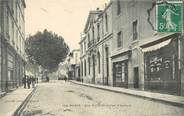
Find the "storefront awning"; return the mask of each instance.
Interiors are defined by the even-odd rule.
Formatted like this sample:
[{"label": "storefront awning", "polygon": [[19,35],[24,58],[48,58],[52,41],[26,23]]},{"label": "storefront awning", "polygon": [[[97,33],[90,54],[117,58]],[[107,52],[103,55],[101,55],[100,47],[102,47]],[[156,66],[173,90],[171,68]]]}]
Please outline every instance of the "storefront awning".
[{"label": "storefront awning", "polygon": [[169,39],[167,40],[152,46],[145,48],[142,49],[143,52],[148,52],[155,51],[166,46],[167,45],[171,42],[171,39]]}]

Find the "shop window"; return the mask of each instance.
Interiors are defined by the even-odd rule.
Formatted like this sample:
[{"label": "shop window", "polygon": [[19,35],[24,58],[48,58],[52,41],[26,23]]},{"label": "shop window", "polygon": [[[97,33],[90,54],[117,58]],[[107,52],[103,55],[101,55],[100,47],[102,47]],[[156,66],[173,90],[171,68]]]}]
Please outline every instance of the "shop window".
[{"label": "shop window", "polygon": [[177,53],[174,47],[172,46],[175,46],[177,42],[173,40],[170,44],[160,49],[154,51],[148,52],[145,53],[145,72],[146,76],[145,81],[145,89],[150,90],[158,91],[159,92],[161,91],[165,93],[176,94],[178,94],[178,80],[177,67],[178,67],[176,58],[177,59],[178,58]]},{"label": "shop window", "polygon": [[127,85],[127,71],[126,73],[128,66],[127,68],[127,64],[124,62],[117,62],[119,63],[115,63],[114,66],[114,73],[115,81],[114,79],[115,83],[115,86],[122,86],[126,87]]},{"label": "shop window", "polygon": [[12,56],[8,54],[8,80],[11,81],[13,80],[14,66],[14,60]]}]

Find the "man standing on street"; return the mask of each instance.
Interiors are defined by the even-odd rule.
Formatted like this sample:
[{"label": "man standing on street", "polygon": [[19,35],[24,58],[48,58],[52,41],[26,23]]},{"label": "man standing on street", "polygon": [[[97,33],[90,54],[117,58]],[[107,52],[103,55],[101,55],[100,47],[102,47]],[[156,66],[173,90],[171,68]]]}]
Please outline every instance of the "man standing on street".
[{"label": "man standing on street", "polygon": [[28,75],[27,80],[28,89],[30,89],[31,79]]},{"label": "man standing on street", "polygon": [[35,86],[35,78],[33,77],[31,77],[32,88],[36,87]]},{"label": "man standing on street", "polygon": [[24,86],[25,89],[26,87],[26,75],[22,78],[22,82]]}]

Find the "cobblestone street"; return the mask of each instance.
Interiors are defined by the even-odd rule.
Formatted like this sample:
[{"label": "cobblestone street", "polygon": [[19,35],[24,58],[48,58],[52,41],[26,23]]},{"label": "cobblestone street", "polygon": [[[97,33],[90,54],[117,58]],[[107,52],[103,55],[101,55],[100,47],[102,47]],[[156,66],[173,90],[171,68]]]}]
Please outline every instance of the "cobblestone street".
[{"label": "cobblestone street", "polygon": [[59,81],[61,82],[53,81],[55,82],[45,83],[39,84],[36,91],[35,92],[25,108],[22,113],[22,116],[40,115],[53,116],[118,116],[116,115],[123,116],[183,116],[184,110],[183,108],[178,107],[153,101],[145,100],[141,98],[137,98],[132,96],[110,92],[98,89],[91,88],[73,84],[69,82]]}]

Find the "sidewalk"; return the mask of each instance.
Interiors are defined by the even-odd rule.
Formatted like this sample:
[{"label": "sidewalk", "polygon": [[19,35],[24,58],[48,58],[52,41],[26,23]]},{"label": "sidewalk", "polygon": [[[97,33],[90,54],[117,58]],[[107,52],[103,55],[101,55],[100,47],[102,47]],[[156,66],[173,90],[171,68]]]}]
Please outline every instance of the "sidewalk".
[{"label": "sidewalk", "polygon": [[78,82],[76,81],[69,81],[75,84],[81,85],[89,87],[91,87],[104,90],[113,92],[125,94],[134,96],[144,98],[144,99],[153,100],[161,102],[166,103],[177,106],[184,107],[184,97],[180,96],[171,95],[158,93],[154,93],[146,91],[135,90],[122,88],[118,87],[105,86],[99,85],[90,84]]},{"label": "sidewalk", "polygon": [[26,98],[30,95],[33,90],[32,88],[30,89],[25,89],[22,87],[21,87],[17,89],[12,92],[6,94],[4,97],[0,98],[0,116],[12,116],[16,111],[22,104],[24,101],[25,103]]}]

